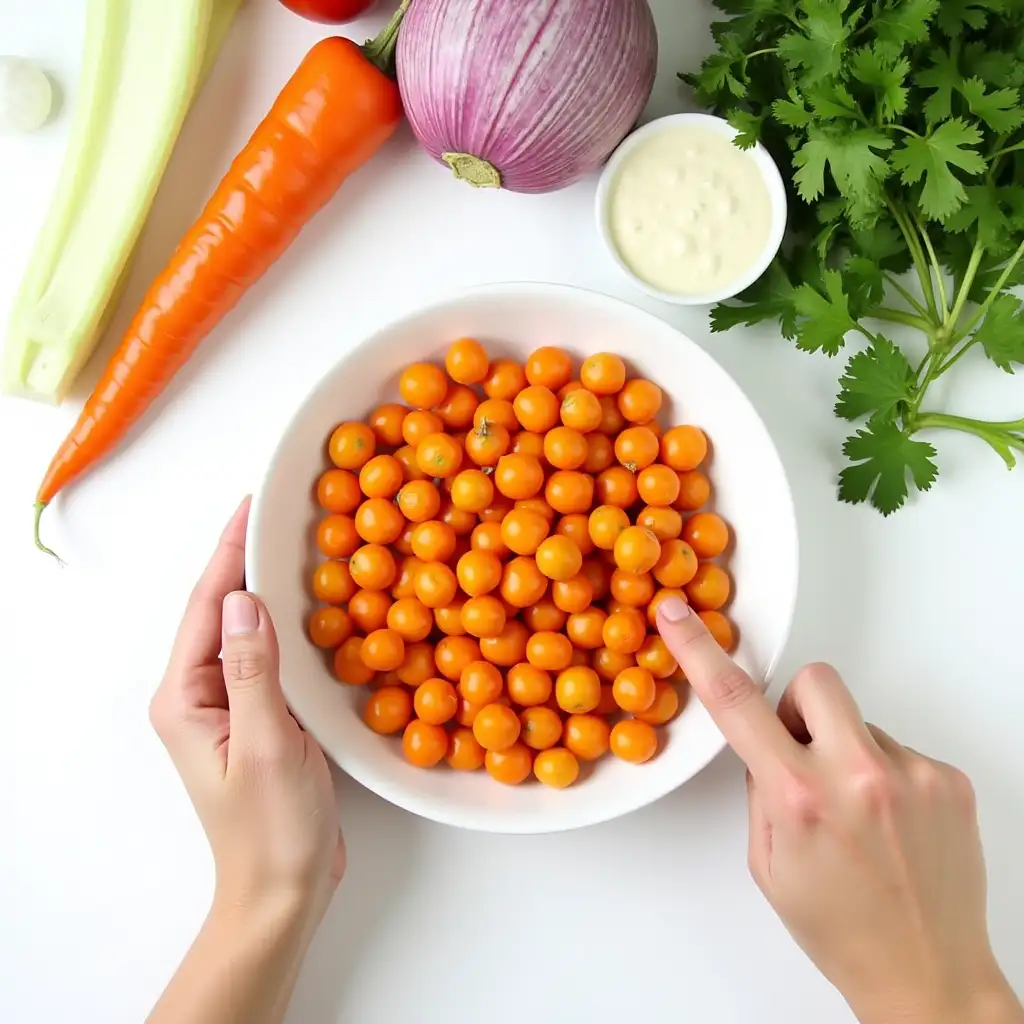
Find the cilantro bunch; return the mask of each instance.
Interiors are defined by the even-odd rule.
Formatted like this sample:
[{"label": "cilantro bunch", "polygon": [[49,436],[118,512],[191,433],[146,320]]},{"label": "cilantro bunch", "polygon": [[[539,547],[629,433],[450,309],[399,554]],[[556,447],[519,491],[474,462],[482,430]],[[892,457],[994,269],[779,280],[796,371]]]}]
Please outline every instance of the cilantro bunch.
[{"label": "cilantro bunch", "polygon": [[[840,473],[839,496],[848,503],[869,501],[886,516],[904,505],[912,485],[928,491],[938,474],[933,445],[916,437],[929,430],[964,430],[989,444],[1011,469],[1024,446],[1024,420],[996,422],[945,414],[924,404],[930,386],[975,346],[1006,373],[1024,361],[1024,307],[1010,289],[1024,282],[1024,0],[714,0],[732,18],[711,27],[718,48],[694,75],[682,75],[704,105],[727,117],[741,131],[737,143],[746,148],[763,141],[792,183],[790,234],[784,252],[758,282],[739,297],[743,305],[720,305],[712,311],[713,331],[775,319],[800,349],[835,356],[853,331],[867,342],[845,365],[835,413],[846,420],[864,421],[843,447],[850,464]],[[884,325],[914,328],[928,340],[924,357],[911,361]]]}]

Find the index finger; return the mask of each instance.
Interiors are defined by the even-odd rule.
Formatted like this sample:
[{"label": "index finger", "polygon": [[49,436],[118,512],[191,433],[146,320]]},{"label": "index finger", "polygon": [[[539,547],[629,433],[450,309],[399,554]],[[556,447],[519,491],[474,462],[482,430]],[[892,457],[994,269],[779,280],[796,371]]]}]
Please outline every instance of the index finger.
[{"label": "index finger", "polygon": [[679,664],[694,690],[729,744],[746,764],[755,779],[761,780],[778,774],[781,769],[794,767],[804,754],[766,699],[762,691],[717,643],[696,613],[680,598],[670,598],[659,604],[657,618],[658,628],[667,646]]}]

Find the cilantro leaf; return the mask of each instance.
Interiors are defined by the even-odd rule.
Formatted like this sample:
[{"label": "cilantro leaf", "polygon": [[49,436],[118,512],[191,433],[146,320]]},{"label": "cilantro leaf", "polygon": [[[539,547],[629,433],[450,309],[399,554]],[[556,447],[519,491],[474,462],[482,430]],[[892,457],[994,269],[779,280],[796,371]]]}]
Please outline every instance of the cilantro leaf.
[{"label": "cilantro leaf", "polygon": [[[996,285],[1001,276],[1006,263],[1005,258],[987,263],[983,262],[982,266],[977,275],[970,296],[971,300],[979,303],[983,301]],[[1003,287],[1002,292],[1024,285],[1024,259],[1015,264]]]},{"label": "cilantro leaf", "polygon": [[930,126],[952,117],[952,94],[961,87],[962,80],[957,63],[956,57],[944,48],[931,51],[932,65],[916,74],[913,79],[919,87],[932,91],[932,95],[924,102],[923,111]]},{"label": "cilantro leaf", "polygon": [[904,57],[897,58],[887,53],[877,45],[863,47],[856,52],[850,64],[850,72],[856,80],[874,90],[879,111],[886,122],[893,120],[907,108],[908,90],[904,84],[910,71],[910,61]]},{"label": "cilantro leaf", "polygon": [[939,6],[939,0],[902,0],[883,9],[872,20],[871,27],[880,41],[902,47],[908,44],[923,42],[929,38],[929,22]]},{"label": "cilantro leaf", "polygon": [[796,338],[796,311],[794,305],[794,290],[788,274],[780,261],[776,259],[761,278],[738,296],[744,305],[717,304],[711,311],[711,331],[717,334],[738,325],[750,326],[769,320],[779,319],[783,336],[788,339]]},{"label": "cilantro leaf", "polygon": [[805,281],[793,292],[793,303],[797,314],[802,318],[796,326],[797,347],[806,352],[822,351],[831,356],[836,355],[845,343],[845,335],[858,327],[849,310],[849,298],[844,290],[842,274],[836,270],[825,270],[823,276],[826,295]]},{"label": "cilantro leaf", "polygon": [[848,421],[870,415],[875,420],[890,420],[894,418],[900,404],[911,399],[914,373],[902,350],[882,335],[876,335],[874,343],[868,348],[852,356],[840,381],[841,388],[835,408],[836,415]]},{"label": "cilantro leaf", "polygon": [[1024,113],[1019,109],[1020,93],[1018,89],[1006,88],[998,89],[987,93],[985,84],[980,78],[974,77],[963,82],[960,89],[972,112],[998,134],[1010,134],[1024,122]]},{"label": "cilantro leaf", "polygon": [[912,261],[906,239],[893,220],[885,220],[869,230],[852,230],[851,237],[854,247],[858,253],[875,263],[881,269],[901,273],[908,269]]},{"label": "cilantro leaf", "polygon": [[1007,373],[1014,373],[1013,364],[1024,364],[1024,313],[1021,302],[1011,294],[1003,293],[995,299],[974,337],[982,346],[989,359]]},{"label": "cilantro leaf", "polygon": [[842,270],[844,285],[851,299],[851,310],[854,316],[859,317],[867,314],[870,309],[881,305],[885,294],[885,283],[881,267],[874,261],[861,256],[852,256],[847,259]]},{"label": "cilantro leaf", "polygon": [[841,73],[844,53],[853,26],[845,21],[843,15],[850,0],[802,0],[800,6],[806,17],[800,21],[801,31],[788,32],[778,41],[777,49],[784,62],[794,71],[799,71],[806,85]]},{"label": "cilantro leaf", "polygon": [[886,160],[873,151],[891,149],[894,142],[882,133],[868,128],[829,134],[813,127],[808,134],[808,140],[794,156],[794,165],[798,168],[794,178],[798,193],[805,201],[811,202],[825,193],[824,171],[827,165],[840,192],[848,198],[861,194],[874,194],[890,170]]},{"label": "cilantro leaf", "polygon": [[964,32],[967,28],[978,29],[984,28],[987,20],[986,0],[942,0],[938,12],[937,23],[943,32],[949,37],[955,39]]},{"label": "cilantro leaf", "polygon": [[901,181],[909,186],[925,178],[920,200],[921,211],[930,219],[943,220],[958,210],[966,199],[964,188],[951,169],[951,165],[973,176],[982,173],[987,165],[982,155],[972,148],[981,141],[981,133],[976,127],[957,118],[941,123],[927,136],[910,135],[906,137],[902,148],[895,150],[890,158],[893,167],[901,172]]},{"label": "cilantro leaf", "polygon": [[746,94],[746,84],[734,73],[739,62],[734,54],[723,52],[713,54],[706,58],[698,75],[680,74],[679,77],[697,90],[699,94],[711,97],[726,91],[737,98],[743,98]]},{"label": "cilantro leaf", "polygon": [[909,493],[907,473],[919,491],[929,491],[939,472],[934,460],[937,452],[930,444],[913,440],[892,422],[873,422],[847,439],[842,450],[852,463],[840,473],[839,497],[843,502],[860,503],[870,500],[873,506],[887,516],[903,506]]},{"label": "cilantro leaf", "polygon": [[739,133],[733,141],[741,150],[748,150],[754,147],[759,140],[762,124],[762,118],[741,109],[735,108],[728,111],[726,115],[728,121]]},{"label": "cilantro leaf", "polygon": [[963,206],[945,221],[944,225],[947,230],[956,233],[964,232],[976,228],[978,241],[989,251],[998,251],[1005,248],[1010,227],[1010,221],[1001,204],[1001,194],[1009,190],[999,189],[990,182],[983,185],[966,186],[966,200]]},{"label": "cilantro leaf", "polygon": [[804,91],[817,119],[824,120],[849,119],[863,121],[863,115],[857,102],[847,88],[840,83],[827,83],[816,86],[812,86]]},{"label": "cilantro leaf", "polygon": [[775,118],[779,123],[788,127],[798,128],[807,127],[814,119],[814,114],[807,110],[799,96],[792,100],[775,100],[772,105],[772,111]]}]

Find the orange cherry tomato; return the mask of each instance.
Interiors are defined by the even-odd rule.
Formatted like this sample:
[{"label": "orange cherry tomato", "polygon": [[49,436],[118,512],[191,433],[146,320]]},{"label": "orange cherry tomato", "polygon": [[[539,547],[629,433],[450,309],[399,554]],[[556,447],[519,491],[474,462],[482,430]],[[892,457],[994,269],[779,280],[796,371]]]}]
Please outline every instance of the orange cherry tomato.
[{"label": "orange cherry tomato", "polygon": [[637,487],[640,498],[650,506],[659,506],[667,509],[678,497],[680,487],[678,474],[666,466],[654,464],[640,471],[637,477]]},{"label": "orange cherry tomato", "polygon": [[559,402],[553,391],[544,386],[531,385],[520,392],[514,399],[513,406],[517,422],[527,431],[542,433],[549,430],[557,424],[559,413]]},{"label": "orange cherry tomato", "polygon": [[601,505],[591,512],[588,519],[588,530],[591,540],[596,547],[603,550],[613,550],[619,535],[629,527],[630,523],[626,512],[621,508],[615,505]]},{"label": "orange cherry tomato", "polygon": [[542,784],[555,789],[565,789],[577,780],[579,773],[579,763],[575,755],[565,748],[555,747],[538,752],[534,760],[533,769],[534,775]]},{"label": "orange cherry tomato", "polygon": [[662,461],[674,470],[681,472],[692,471],[702,463],[707,454],[708,446],[706,437],[699,427],[691,426],[676,426],[667,431],[661,439],[660,448]]},{"label": "orange cherry tomato", "polygon": [[457,563],[456,574],[459,584],[465,593],[471,597],[478,597],[489,593],[500,585],[502,571],[502,565],[498,557],[492,553],[475,550],[471,550],[462,556]]},{"label": "orange cherry tomato", "polygon": [[494,500],[494,486],[489,476],[478,469],[469,469],[459,472],[453,479],[451,491],[451,501],[454,506],[463,511],[477,513],[487,508]]},{"label": "orange cherry tomato", "polygon": [[510,401],[527,385],[527,378],[523,367],[510,359],[499,359],[491,362],[488,374],[483,383],[484,390],[489,398]]},{"label": "orange cherry tomato", "polygon": [[337,427],[330,439],[328,447],[330,458],[337,468],[348,470],[358,470],[375,454],[376,438],[371,428],[364,423],[354,422],[346,422]]},{"label": "orange cherry tomato", "polygon": [[509,667],[525,659],[529,631],[522,622],[506,617],[506,622],[500,633],[494,636],[480,638],[480,650],[483,658],[498,666]]},{"label": "orange cherry tomato", "polygon": [[415,577],[424,561],[413,555],[409,555],[402,558],[398,565],[396,579],[391,591],[391,595],[395,600],[415,597]]},{"label": "orange cherry tomato", "polygon": [[440,520],[428,520],[417,525],[412,534],[411,543],[414,554],[424,561],[446,561],[454,554],[457,538],[453,528]]},{"label": "orange cherry tomato", "polygon": [[388,403],[380,406],[372,412],[368,419],[368,423],[375,435],[378,445],[393,447],[400,447],[403,442],[403,435],[402,428],[404,420],[410,409],[398,403]]},{"label": "orange cherry tomato", "polygon": [[549,526],[553,524],[556,517],[556,513],[542,496],[533,498],[516,500],[514,504],[514,509],[523,509],[529,511],[538,513],[547,520]]},{"label": "orange cherry tomato", "polygon": [[572,645],[567,637],[559,633],[548,631],[541,631],[532,634],[527,642],[526,657],[530,664],[537,668],[547,671],[560,671],[567,668],[571,663],[573,651]]},{"label": "orange cherry tomato", "polygon": [[394,630],[384,628],[375,630],[365,637],[361,645],[360,655],[365,665],[375,671],[388,671],[397,669],[405,658],[405,646],[402,637]]},{"label": "orange cherry tomato", "polygon": [[489,595],[468,598],[462,609],[462,622],[468,634],[477,638],[494,637],[498,636],[506,625],[506,613],[504,605],[497,597]]},{"label": "orange cherry tomato", "polygon": [[717,611],[726,604],[730,596],[731,584],[728,574],[720,567],[712,563],[701,563],[693,577],[684,589],[691,605],[699,611]]},{"label": "orange cherry tomato", "polygon": [[548,580],[537,566],[533,558],[526,556],[520,556],[505,564],[500,590],[501,597],[511,605],[517,608],[525,608],[541,600],[547,590]]},{"label": "orange cherry tomato", "polygon": [[362,543],[357,532],[352,517],[342,514],[333,514],[324,518],[317,527],[317,546],[322,554],[329,558],[338,559],[350,556]]},{"label": "orange cherry tomato", "polygon": [[416,688],[413,704],[417,717],[423,721],[433,725],[442,725],[455,717],[459,703],[458,695],[453,685],[447,680],[435,677],[425,680]]},{"label": "orange cherry tomato", "polygon": [[602,419],[598,429],[602,434],[615,437],[626,427],[627,422],[619,410],[616,398],[612,396],[601,396],[600,401],[602,413]]},{"label": "orange cherry tomato", "polygon": [[500,493],[514,500],[531,499],[544,487],[544,472],[540,462],[535,456],[514,453],[504,455],[499,459],[493,475],[494,484]]},{"label": "orange cherry tomato", "polygon": [[470,728],[459,726],[450,733],[448,752],[446,756],[447,762],[452,769],[460,771],[475,771],[482,767],[484,763],[485,752],[475,738]]},{"label": "orange cherry tomato", "polygon": [[530,632],[550,631],[557,632],[565,625],[568,618],[567,613],[558,607],[553,600],[546,598],[522,610],[523,619]]},{"label": "orange cherry tomato", "polygon": [[575,647],[585,650],[595,650],[603,646],[603,625],[608,615],[601,609],[591,606],[569,615],[566,625],[566,632],[570,640]]},{"label": "orange cherry tomato", "polygon": [[580,432],[564,426],[551,428],[544,436],[543,447],[544,456],[551,465],[558,469],[571,470],[577,469],[586,462],[588,451],[588,443],[586,437]]},{"label": "orange cherry tomato", "polygon": [[594,549],[594,544],[589,533],[589,516],[584,513],[572,513],[561,516],[555,528],[555,533],[565,537],[572,541],[584,556],[590,554]]},{"label": "orange cherry tomato", "polygon": [[519,430],[519,423],[512,402],[507,400],[488,399],[480,403],[474,414],[473,425],[476,429],[493,425],[502,426],[510,435]]},{"label": "orange cherry tomato", "polygon": [[663,587],[681,588],[693,579],[698,569],[698,562],[695,552],[689,544],[679,539],[664,541],[659,559],[653,570],[654,577]]},{"label": "orange cherry tomato", "polygon": [[576,380],[570,380],[570,381],[554,392],[560,403],[571,391],[583,389],[583,386],[581,382]]},{"label": "orange cherry tomato", "polygon": [[587,454],[582,467],[585,472],[591,475],[596,476],[610,467],[614,464],[614,450],[612,442],[609,437],[602,433],[591,433],[585,436],[587,443]]},{"label": "orange cherry tomato", "polygon": [[448,734],[442,726],[415,719],[406,726],[402,742],[403,752],[407,760],[416,767],[431,768],[438,764],[446,755],[448,748]]},{"label": "orange cherry tomato", "polygon": [[580,377],[583,385],[594,394],[601,396],[611,396],[621,390],[626,381],[626,365],[619,356],[609,353],[598,353],[587,358],[582,364]]},{"label": "orange cherry tomato", "polygon": [[348,514],[354,511],[362,501],[362,496],[356,476],[350,471],[338,469],[330,469],[322,474],[317,483],[317,500],[324,509],[333,513]]},{"label": "orange cherry tomato", "polygon": [[425,561],[418,571],[414,582],[416,597],[429,608],[433,609],[450,605],[458,592],[458,582],[452,569],[441,561]]},{"label": "orange cherry tomato", "polygon": [[654,700],[649,708],[635,714],[638,720],[653,726],[659,726],[667,724],[678,712],[680,704],[678,692],[672,684],[659,679],[656,683],[656,692]]},{"label": "orange cherry tomato", "polygon": [[658,440],[647,426],[633,426],[622,431],[615,440],[614,453],[619,463],[632,473],[636,473],[652,465],[659,455]]},{"label": "orange cherry tomato", "polygon": [[330,606],[318,609],[312,613],[308,625],[308,632],[311,640],[315,646],[324,649],[330,649],[338,646],[352,635],[354,627],[349,614],[342,608]]},{"label": "orange cherry tomato", "polygon": [[346,640],[335,650],[333,667],[336,677],[341,681],[350,685],[365,685],[375,678],[375,671],[364,664],[361,657],[361,648],[364,637],[353,635]]},{"label": "orange cherry tomato", "polygon": [[612,575],[611,584],[611,595],[616,601],[625,606],[641,608],[647,606],[653,597],[655,591],[654,582],[649,573],[634,573],[619,569],[615,569]]},{"label": "orange cherry tomato", "polygon": [[461,615],[462,607],[465,602],[464,598],[456,597],[450,604],[434,609],[433,613],[436,626],[444,634],[450,636],[466,636],[465,628],[462,624]]},{"label": "orange cherry tomato", "polygon": [[404,730],[412,717],[412,699],[407,689],[401,686],[383,686],[370,695],[363,713],[363,719],[370,729],[381,735],[395,734]]},{"label": "orange cherry tomato", "polygon": [[603,421],[603,413],[599,398],[587,390],[581,388],[567,393],[561,403],[558,414],[564,426],[578,431],[582,434],[589,433],[598,429]]},{"label": "orange cherry tomato", "polygon": [[466,666],[481,659],[480,649],[476,640],[468,636],[453,635],[444,637],[437,643],[434,653],[436,667],[442,676],[452,681],[460,680],[462,672]]},{"label": "orange cherry tomato", "polygon": [[423,642],[405,644],[405,656],[400,666],[395,671],[396,677],[403,683],[411,687],[415,687],[436,674],[434,662],[434,652],[431,644]]},{"label": "orange cherry tomato", "polygon": [[600,558],[591,557],[584,560],[581,571],[588,579],[593,589],[593,601],[599,601],[605,598],[609,592],[612,568]]},{"label": "orange cherry tomato", "polygon": [[544,346],[531,353],[526,362],[525,371],[527,381],[532,385],[544,386],[555,392],[572,379],[572,360],[568,353],[561,349],[551,346]]},{"label": "orange cherry tomato", "polygon": [[599,474],[595,481],[595,490],[596,500],[602,505],[610,505],[625,509],[630,508],[638,500],[638,492],[634,474],[624,467],[620,465],[610,467]]},{"label": "orange cherry tomato", "polygon": [[617,397],[617,404],[620,412],[627,421],[638,424],[645,424],[654,419],[661,407],[663,398],[661,389],[651,382],[643,379],[634,379],[626,382]]},{"label": "orange cherry tomato", "polygon": [[450,499],[443,500],[439,515],[441,521],[452,529],[458,538],[468,537],[479,521],[477,515],[466,510],[457,508]]},{"label": "orange cherry tomato", "polygon": [[485,756],[485,769],[490,776],[497,781],[507,785],[519,785],[530,776],[532,769],[532,755],[528,747],[521,743],[516,743],[504,751],[488,750]]},{"label": "orange cherry tomato", "polygon": [[593,598],[593,588],[587,576],[581,571],[568,580],[556,580],[552,585],[552,600],[559,609],[566,613],[581,613],[589,607]]},{"label": "orange cherry tomato", "polygon": [[426,436],[418,445],[416,451],[417,466],[429,476],[444,478],[454,476],[458,471],[462,461],[463,449],[452,436],[442,433],[434,433]]},{"label": "orange cherry tomato", "polygon": [[526,708],[520,713],[521,735],[522,742],[534,750],[544,750],[555,746],[562,737],[563,725],[560,713],[547,706],[532,706]]},{"label": "orange cherry tomato", "polygon": [[538,459],[542,458],[544,454],[544,441],[545,435],[524,430],[519,430],[512,438],[510,444],[510,452],[518,454],[530,455]]},{"label": "orange cherry tomato", "polygon": [[473,550],[494,555],[500,560],[504,558],[509,554],[509,550],[503,539],[501,522],[485,521],[474,527],[471,537],[471,546]]},{"label": "orange cherry tomato", "polygon": [[434,518],[438,513],[441,503],[440,495],[435,485],[427,480],[416,480],[405,484],[398,492],[397,503],[399,510],[408,521],[415,524],[425,522]]},{"label": "orange cherry tomato", "polygon": [[709,479],[704,473],[695,470],[679,474],[680,490],[679,494],[672,507],[681,511],[691,511],[699,509],[709,501],[711,488]]},{"label": "orange cherry tomato", "polygon": [[657,753],[658,741],[654,728],[649,724],[635,718],[618,722],[612,729],[610,736],[610,749],[614,755],[628,762],[638,764],[649,760]]},{"label": "orange cherry tomato", "polygon": [[655,678],[650,671],[637,665],[620,672],[613,684],[613,695],[619,707],[630,713],[639,713],[647,710],[653,705],[656,694]]},{"label": "orange cherry tomato", "polygon": [[448,389],[448,381],[444,371],[431,363],[417,363],[409,366],[400,374],[398,388],[403,399],[412,409],[429,410],[443,402]]},{"label": "orange cherry tomato", "polygon": [[369,544],[390,545],[399,538],[405,528],[406,520],[393,501],[383,498],[367,498],[356,511],[354,519],[355,528],[360,537]]},{"label": "orange cherry tomato", "polygon": [[513,500],[502,495],[496,494],[494,499],[490,505],[478,513],[479,523],[493,523],[499,526],[509,512],[515,507]]},{"label": "orange cherry tomato", "polygon": [[466,451],[471,461],[480,466],[492,467],[496,465],[499,458],[509,450],[511,442],[509,431],[502,425],[485,421],[468,432],[465,444]]},{"label": "orange cherry tomato", "polygon": [[567,719],[564,727],[563,742],[566,748],[581,760],[592,761],[598,759],[608,752],[611,727],[607,721],[595,714],[574,714]]},{"label": "orange cherry tomato", "polygon": [[623,530],[616,539],[613,551],[616,565],[620,568],[632,573],[643,574],[653,569],[661,556],[661,545],[654,533],[644,527],[632,526]]},{"label": "orange cherry tomato", "polygon": [[641,646],[646,636],[646,623],[643,615],[636,609],[628,608],[609,615],[602,627],[602,638],[605,647],[622,654],[634,654]]},{"label": "orange cherry tomato", "polygon": [[486,751],[503,751],[514,745],[520,737],[521,723],[516,713],[509,707],[499,704],[489,704],[480,709],[474,720],[472,728],[475,738]]},{"label": "orange cherry tomato", "polygon": [[387,548],[378,543],[368,543],[359,548],[351,557],[348,564],[352,579],[358,587],[370,590],[382,590],[391,586],[397,574],[397,567],[393,556]]},{"label": "orange cherry tomato", "polygon": [[449,348],[445,358],[445,367],[449,375],[454,381],[465,385],[479,383],[487,379],[490,368],[489,360],[486,351],[479,341],[469,338],[461,338],[454,342]]},{"label": "orange cherry tomato", "polygon": [[532,555],[549,534],[549,520],[539,513],[528,509],[513,508],[501,522],[501,537],[505,547],[519,555]]},{"label": "orange cherry tomato", "polygon": [[597,708],[593,711],[593,715],[605,718],[616,716],[621,712],[613,697],[613,688],[612,683],[602,682],[601,691],[601,698]]},{"label": "orange cherry tomato", "polygon": [[552,509],[562,514],[582,514],[590,511],[594,495],[594,480],[589,475],[577,471],[563,470],[556,470],[547,480],[544,493],[545,499]]},{"label": "orange cherry tomato", "polygon": [[688,600],[684,591],[680,589],[663,587],[657,590],[647,607],[647,620],[651,627],[657,628],[657,610],[662,601],[670,597],[675,597],[687,602]]},{"label": "orange cherry tomato", "polygon": [[424,410],[414,410],[408,414],[403,422],[403,440],[415,450],[427,436],[444,432],[444,423],[438,415],[432,412]]},{"label": "orange cherry tomato", "polygon": [[541,572],[550,579],[558,581],[567,581],[572,579],[581,571],[583,558],[579,548],[569,539],[558,534],[545,539],[536,550],[535,561]]},{"label": "orange cherry tomato", "polygon": [[444,400],[436,408],[436,413],[448,429],[455,431],[466,430],[473,425],[473,417],[480,400],[472,389],[462,384],[456,384],[450,388]]},{"label": "orange cherry tomato", "polygon": [[434,625],[433,612],[415,597],[406,597],[396,600],[389,608],[387,614],[387,627],[397,633],[405,641],[413,643],[423,640],[428,636]]},{"label": "orange cherry tomato", "polygon": [[729,620],[720,612],[716,610],[705,610],[698,613],[700,618],[719,645],[729,654],[735,646],[735,636],[733,628]]},{"label": "orange cherry tomato", "polygon": [[553,691],[553,683],[550,673],[526,662],[513,665],[508,671],[507,684],[509,696],[518,705],[526,707],[544,704],[550,697]]},{"label": "orange cherry tomato", "polygon": [[481,706],[494,702],[502,694],[504,683],[500,670],[488,661],[476,660],[466,665],[460,674],[458,687],[460,695],[469,703]]},{"label": "orange cherry tomato", "polygon": [[635,656],[631,653],[616,651],[603,646],[595,650],[592,656],[592,666],[601,678],[611,684],[618,674],[625,669],[636,665]]},{"label": "orange cherry tomato", "polygon": [[690,546],[699,559],[712,559],[723,553],[728,546],[730,538],[729,528],[721,517],[713,513],[698,513],[689,517],[683,525],[682,537]]},{"label": "orange cherry tomato", "polygon": [[401,486],[404,478],[402,464],[391,455],[377,455],[370,459],[359,471],[359,484],[362,491],[368,498],[393,498]]},{"label": "orange cherry tomato", "polygon": [[416,448],[412,445],[407,444],[395,451],[394,456],[403,468],[403,479],[407,482],[419,480],[428,480],[427,476],[419,467],[416,461]]},{"label": "orange cherry tomato", "polygon": [[375,590],[361,589],[352,595],[348,605],[348,612],[356,628],[366,634],[387,627],[387,615],[392,603],[391,597],[384,590]]},{"label": "orange cherry tomato", "polygon": [[676,538],[680,535],[682,528],[682,517],[675,509],[648,505],[643,508],[636,518],[636,525],[649,529],[662,542]]},{"label": "orange cherry tomato", "polygon": [[594,710],[600,701],[601,689],[600,678],[594,669],[582,666],[574,666],[565,669],[558,674],[555,686],[555,693],[558,706],[563,710],[572,714],[583,714]]}]

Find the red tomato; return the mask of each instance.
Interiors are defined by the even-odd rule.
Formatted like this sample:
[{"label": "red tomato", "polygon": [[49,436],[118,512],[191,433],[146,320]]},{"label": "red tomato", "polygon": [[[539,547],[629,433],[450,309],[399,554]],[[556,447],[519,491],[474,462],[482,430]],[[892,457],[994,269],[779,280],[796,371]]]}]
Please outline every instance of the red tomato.
[{"label": "red tomato", "polygon": [[310,20],[325,23],[341,23],[356,17],[369,8],[376,0],[279,0],[283,5],[292,11]]}]

